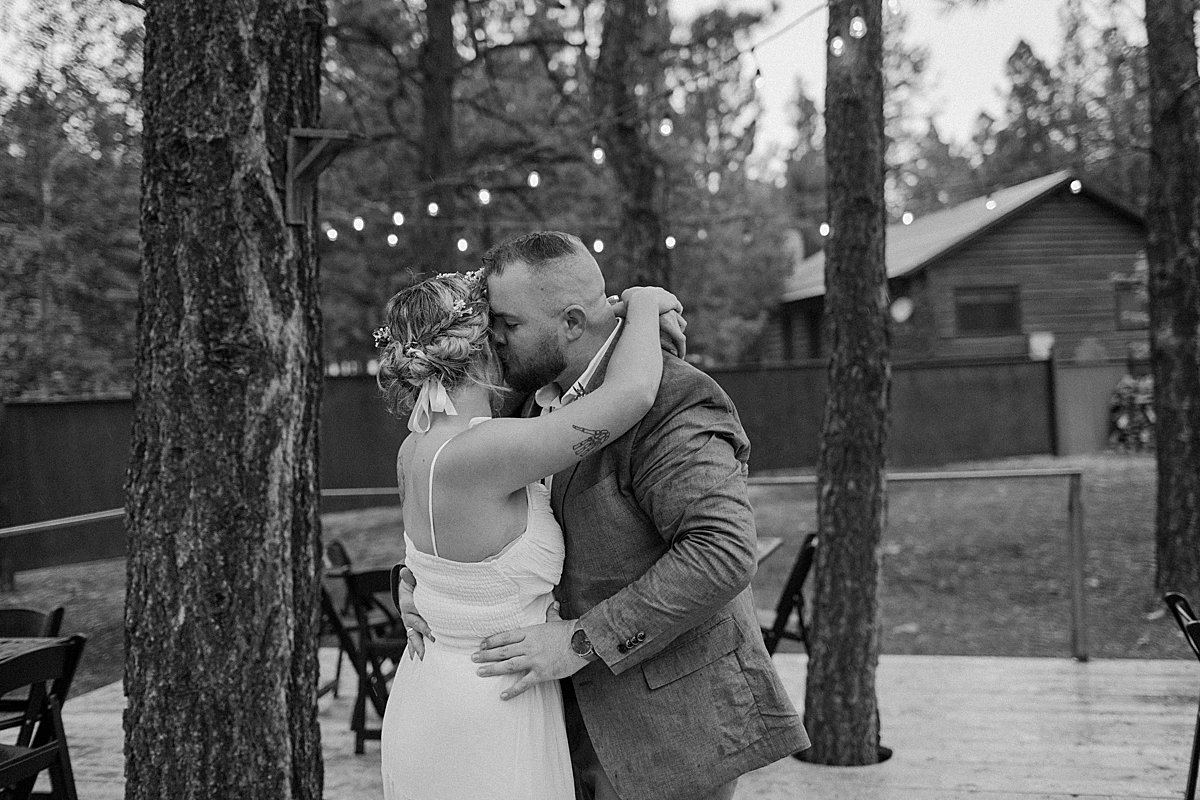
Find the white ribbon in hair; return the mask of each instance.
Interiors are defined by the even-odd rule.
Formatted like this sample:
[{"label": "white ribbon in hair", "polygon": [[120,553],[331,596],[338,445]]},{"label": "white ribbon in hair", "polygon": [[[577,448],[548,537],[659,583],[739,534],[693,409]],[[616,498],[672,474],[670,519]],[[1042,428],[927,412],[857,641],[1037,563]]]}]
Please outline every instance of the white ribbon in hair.
[{"label": "white ribbon in hair", "polygon": [[429,430],[433,412],[443,412],[449,415],[458,415],[446,389],[440,378],[430,377],[423,384],[408,421],[408,429],[413,432],[425,433]]}]

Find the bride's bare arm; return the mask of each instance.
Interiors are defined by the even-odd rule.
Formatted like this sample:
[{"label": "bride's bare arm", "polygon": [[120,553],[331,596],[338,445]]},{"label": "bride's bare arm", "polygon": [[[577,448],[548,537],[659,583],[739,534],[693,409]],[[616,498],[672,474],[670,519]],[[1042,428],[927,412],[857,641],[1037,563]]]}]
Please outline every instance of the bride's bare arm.
[{"label": "bride's bare arm", "polygon": [[636,287],[624,293],[627,309],[624,329],[615,346],[603,383],[595,390],[549,415],[526,419],[496,419],[463,435],[459,449],[466,463],[475,467],[471,480],[485,483],[495,492],[511,492],[577,462],[630,429],[652,406],[661,379],[663,355],[659,343],[659,314],[680,307],[675,295],[658,288]]}]

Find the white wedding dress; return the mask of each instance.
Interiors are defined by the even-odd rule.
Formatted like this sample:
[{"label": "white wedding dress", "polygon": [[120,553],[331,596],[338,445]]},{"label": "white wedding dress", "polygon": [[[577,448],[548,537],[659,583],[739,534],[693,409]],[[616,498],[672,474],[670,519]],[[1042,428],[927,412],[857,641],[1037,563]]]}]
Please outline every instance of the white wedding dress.
[{"label": "white wedding dress", "polygon": [[[516,675],[479,677],[470,656],[487,635],[544,622],[552,591],[561,576],[564,554],[563,534],[550,509],[548,490],[537,482],[527,487],[528,506],[526,530],[500,553],[482,562],[457,562],[436,556],[436,536],[432,536],[434,556],[417,550],[405,534],[406,564],[416,577],[415,602],[437,641],[425,640],[424,660],[403,657],[393,683],[380,735],[384,800],[574,800],[574,791],[558,681],[542,682],[512,700],[500,700],[500,693],[518,680]],[[440,449],[431,463],[429,490],[430,525],[432,533],[432,475]]]}]

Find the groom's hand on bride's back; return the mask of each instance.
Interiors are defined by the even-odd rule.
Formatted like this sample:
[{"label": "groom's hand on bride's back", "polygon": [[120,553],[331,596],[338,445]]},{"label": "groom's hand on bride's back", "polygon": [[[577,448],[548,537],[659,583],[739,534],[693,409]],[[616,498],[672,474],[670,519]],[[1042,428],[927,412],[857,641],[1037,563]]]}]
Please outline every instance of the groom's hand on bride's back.
[{"label": "groom's hand on bride's back", "polygon": [[572,650],[570,644],[575,625],[573,620],[562,620],[558,612],[559,606],[557,602],[548,607],[546,623],[508,631],[487,637],[472,656],[473,661],[484,664],[476,672],[483,677],[511,674],[520,675],[519,680],[500,694],[503,700],[513,699],[538,683],[569,677],[586,665],[587,661]]},{"label": "groom's hand on bride's back", "polygon": [[402,622],[405,627],[408,644],[407,651],[410,659],[414,657],[423,660],[424,650],[424,638],[428,637],[430,641],[436,641],[423,617],[418,613],[414,599],[415,577],[405,566],[401,571],[397,595],[397,605],[401,615]]}]

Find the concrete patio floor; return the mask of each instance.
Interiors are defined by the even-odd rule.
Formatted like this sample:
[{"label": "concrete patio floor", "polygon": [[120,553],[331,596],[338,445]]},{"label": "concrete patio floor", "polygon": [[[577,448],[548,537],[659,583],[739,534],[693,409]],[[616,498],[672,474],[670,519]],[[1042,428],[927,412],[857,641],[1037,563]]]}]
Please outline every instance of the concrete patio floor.
[{"label": "concrete patio floor", "polygon": [[[895,750],[894,758],[883,764],[861,768],[821,767],[785,759],[741,778],[736,800],[890,800],[1013,799],[1027,800],[1179,798],[1183,794],[1200,682],[1200,669],[1194,661],[1103,660],[1082,664],[1065,659],[993,658],[940,656],[884,656],[879,665],[878,684],[884,743]],[[116,683],[70,699],[64,713],[79,796],[83,800],[122,800],[122,685]],[[353,696],[353,672],[343,670],[341,698],[325,697],[320,702],[327,800],[381,798],[378,742],[368,742],[365,755],[355,756],[348,724]],[[806,656],[781,653],[775,661],[798,707],[803,703]],[[336,650],[322,651],[322,672],[331,675]]]}]

